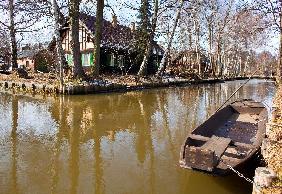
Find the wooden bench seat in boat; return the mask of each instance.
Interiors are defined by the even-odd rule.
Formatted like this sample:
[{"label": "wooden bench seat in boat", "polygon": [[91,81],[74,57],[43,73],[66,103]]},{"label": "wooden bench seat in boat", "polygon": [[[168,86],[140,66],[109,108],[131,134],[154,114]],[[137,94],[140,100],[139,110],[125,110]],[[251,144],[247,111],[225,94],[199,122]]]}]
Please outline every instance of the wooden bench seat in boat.
[{"label": "wooden bench seat in boat", "polygon": [[[210,137],[208,137],[200,135],[195,134],[191,134],[188,136],[192,139],[203,141],[208,142],[210,139]],[[253,148],[254,146],[255,145],[239,142],[235,142],[231,141],[231,144],[238,147]]]},{"label": "wooden bench seat in boat", "polygon": [[200,147],[194,147],[196,146],[187,147],[185,152],[187,157],[185,158],[186,162],[190,167],[208,171],[212,171],[216,165],[217,165],[220,158],[231,142],[231,138],[218,137],[213,135],[211,138],[206,137],[198,135],[191,135],[190,138],[194,138],[198,140],[208,140]]},{"label": "wooden bench seat in boat", "polygon": [[216,136],[213,135],[201,148],[203,149],[207,149],[213,151],[214,151],[215,155],[219,158],[220,158],[231,142],[231,139],[229,138],[220,137]]},{"label": "wooden bench seat in boat", "polygon": [[191,134],[188,136],[192,139],[203,141],[207,141],[211,138],[209,137],[208,137],[200,135],[195,134]]}]

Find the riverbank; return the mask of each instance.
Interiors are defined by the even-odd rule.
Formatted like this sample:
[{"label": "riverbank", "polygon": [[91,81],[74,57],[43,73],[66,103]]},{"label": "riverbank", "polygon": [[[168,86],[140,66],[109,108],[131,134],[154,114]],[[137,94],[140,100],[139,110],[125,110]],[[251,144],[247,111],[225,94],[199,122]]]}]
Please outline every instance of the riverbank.
[{"label": "riverbank", "polygon": [[[254,185],[254,190],[257,189],[261,191],[261,193],[270,194],[278,194],[282,193],[282,86],[280,86],[277,91],[276,95],[274,99],[274,107],[271,120],[268,124],[267,132],[266,133],[267,137],[264,141],[262,147],[262,154],[270,172],[274,171],[276,177],[273,180],[271,184],[271,180],[265,188],[259,188],[259,186]],[[265,177],[258,176],[254,179],[265,179]],[[257,192],[252,192],[255,193]]]},{"label": "riverbank", "polygon": [[[139,77],[131,75],[123,76],[118,75],[107,76],[105,75],[98,79],[90,79],[86,81],[66,79],[64,82],[64,86],[63,89],[60,89],[58,80],[51,74],[33,74],[33,76],[28,78],[19,78],[16,74],[8,75],[0,74],[0,89],[3,91],[11,91],[21,93],[44,94],[59,94],[70,95],[104,93],[119,92],[123,92],[146,89],[153,88],[167,87],[174,86],[181,86],[197,84],[210,84],[223,82],[228,81],[241,80],[248,79],[248,77],[224,78],[217,78],[199,79],[197,80],[189,78],[183,78],[175,76],[168,76],[160,77],[152,76],[139,78]],[[253,79],[272,79],[274,78],[266,77],[254,76]]]}]

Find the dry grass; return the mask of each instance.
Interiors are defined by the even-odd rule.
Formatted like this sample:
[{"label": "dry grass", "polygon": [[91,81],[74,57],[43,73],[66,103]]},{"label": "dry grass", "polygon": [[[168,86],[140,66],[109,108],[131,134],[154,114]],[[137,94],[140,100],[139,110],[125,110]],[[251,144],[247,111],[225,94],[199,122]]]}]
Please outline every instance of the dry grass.
[{"label": "dry grass", "polygon": [[274,143],[267,144],[266,152],[264,155],[265,160],[268,166],[274,170],[277,174],[278,178],[273,184],[274,187],[265,189],[263,193],[267,194],[271,193],[272,194],[281,194],[282,192],[282,86],[280,86],[277,91],[274,102],[275,110],[273,113],[272,118],[272,124],[267,132],[267,135],[270,141]]}]

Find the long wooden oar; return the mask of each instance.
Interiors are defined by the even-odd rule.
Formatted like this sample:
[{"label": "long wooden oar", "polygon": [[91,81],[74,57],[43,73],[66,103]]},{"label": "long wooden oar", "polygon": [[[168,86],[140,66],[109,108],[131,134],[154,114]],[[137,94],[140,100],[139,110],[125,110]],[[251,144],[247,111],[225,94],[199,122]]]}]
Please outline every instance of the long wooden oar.
[{"label": "long wooden oar", "polygon": [[241,89],[244,85],[248,83],[255,74],[259,69],[257,69],[249,78],[249,79],[244,82],[240,87],[236,89],[226,101],[215,111],[215,113],[219,111],[226,103],[228,101]]}]

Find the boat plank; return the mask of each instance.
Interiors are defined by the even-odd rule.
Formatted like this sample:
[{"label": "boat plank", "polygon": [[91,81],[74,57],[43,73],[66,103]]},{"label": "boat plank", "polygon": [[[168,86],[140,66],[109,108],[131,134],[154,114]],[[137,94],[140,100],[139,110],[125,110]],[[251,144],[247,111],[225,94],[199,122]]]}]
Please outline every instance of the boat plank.
[{"label": "boat plank", "polygon": [[213,135],[202,147],[202,149],[207,149],[213,151],[214,151],[215,155],[219,158],[220,158],[231,142],[231,139],[229,138],[220,137],[216,136]]},{"label": "boat plank", "polygon": [[189,137],[196,140],[204,141],[208,141],[210,138],[211,137],[201,136],[203,135],[190,134]]}]

